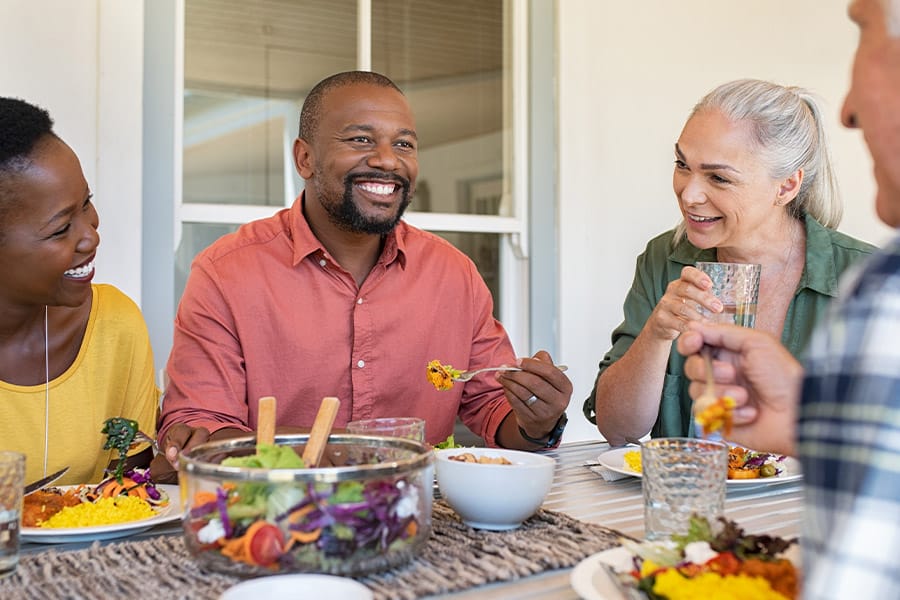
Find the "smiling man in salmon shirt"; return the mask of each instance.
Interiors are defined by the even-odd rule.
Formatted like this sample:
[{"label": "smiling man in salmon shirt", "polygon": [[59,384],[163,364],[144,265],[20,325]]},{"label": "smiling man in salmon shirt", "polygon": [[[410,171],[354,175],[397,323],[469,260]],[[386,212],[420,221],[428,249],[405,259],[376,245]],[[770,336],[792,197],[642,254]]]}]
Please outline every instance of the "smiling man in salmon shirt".
[{"label": "smiling man in salmon shirt", "polygon": [[[255,430],[258,397],[276,396],[279,431],[308,430],[323,396],[336,396],[342,401],[335,428],[357,419],[410,416],[426,419],[426,441],[435,444],[452,433],[456,416],[491,446],[531,450],[558,444],[573,386],[544,350],[519,360],[502,325],[493,318],[491,295],[472,261],[444,240],[400,220],[416,189],[418,141],[413,116],[403,93],[386,77],[371,72],[346,72],[324,79],[308,94],[301,112],[299,137],[294,144],[295,167],[305,181],[305,190],[291,208],[247,225],[215,242],[195,259],[176,317],[173,348],[167,368],[170,379],[161,414],[160,444],[173,464],[178,452],[205,441]],[[463,370],[502,365],[521,365],[522,371],[480,377],[438,392],[426,378],[426,363],[435,359]]]}]

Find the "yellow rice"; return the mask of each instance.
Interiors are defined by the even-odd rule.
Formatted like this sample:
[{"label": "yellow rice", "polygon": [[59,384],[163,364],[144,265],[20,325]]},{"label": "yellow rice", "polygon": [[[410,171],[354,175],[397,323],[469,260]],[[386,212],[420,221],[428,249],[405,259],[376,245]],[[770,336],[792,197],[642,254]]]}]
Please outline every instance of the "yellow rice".
[{"label": "yellow rice", "polygon": [[653,592],[670,600],[707,600],[711,598],[727,598],[731,600],[787,600],[785,596],[773,590],[766,579],[742,574],[723,576],[716,573],[704,573],[691,578],[684,577],[675,569],[669,569],[657,575],[653,588]]},{"label": "yellow rice", "polygon": [[642,472],[641,458],[640,451],[636,450],[632,450],[624,452],[624,462],[626,467],[631,470],[639,473]]},{"label": "yellow rice", "polygon": [[141,498],[129,496],[120,496],[99,499],[96,503],[84,502],[75,506],[66,507],[46,521],[40,524],[42,528],[76,528],[115,524],[149,518],[156,515],[151,506]]}]

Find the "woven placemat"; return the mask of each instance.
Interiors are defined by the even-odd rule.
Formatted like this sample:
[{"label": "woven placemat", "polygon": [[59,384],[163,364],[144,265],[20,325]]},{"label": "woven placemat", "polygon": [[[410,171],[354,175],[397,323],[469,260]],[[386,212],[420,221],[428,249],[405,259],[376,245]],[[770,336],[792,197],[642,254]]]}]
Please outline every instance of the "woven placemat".
[{"label": "woven placemat", "polygon": [[[558,512],[541,510],[518,529],[504,532],[488,532],[470,528],[441,500],[433,505],[433,531],[421,555],[403,568],[358,579],[373,590],[376,600],[412,600],[428,595],[460,591],[489,583],[513,580],[550,570],[570,567],[589,555],[618,545],[621,534],[599,525],[584,523]],[[202,570],[186,551],[181,535],[170,535],[145,540],[95,544],[86,549],[70,551],[55,548],[23,556],[15,573],[0,582],[0,598],[14,600],[131,598],[136,597],[186,599],[216,598],[225,590],[239,581],[236,577]]]}]

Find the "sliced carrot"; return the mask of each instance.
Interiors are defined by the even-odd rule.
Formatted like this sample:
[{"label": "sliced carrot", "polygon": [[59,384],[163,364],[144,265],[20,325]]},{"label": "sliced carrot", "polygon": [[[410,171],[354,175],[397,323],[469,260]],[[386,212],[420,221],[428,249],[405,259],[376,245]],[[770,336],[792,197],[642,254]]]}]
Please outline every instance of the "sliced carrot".
[{"label": "sliced carrot", "polygon": [[297,523],[301,519],[314,510],[314,504],[309,504],[304,507],[297,510],[289,514],[288,519],[289,523]]},{"label": "sliced carrot", "polygon": [[103,490],[102,497],[114,497],[120,494],[124,487],[123,485],[116,482],[114,482],[107,485]]},{"label": "sliced carrot", "polygon": [[216,494],[212,492],[206,491],[197,491],[194,496],[194,505],[197,506],[203,505],[212,502],[216,501]]},{"label": "sliced carrot", "polygon": [[414,537],[418,530],[418,526],[415,520],[411,520],[406,528],[406,532],[409,537]]},{"label": "sliced carrot", "polygon": [[145,501],[148,497],[145,486],[142,484],[136,484],[135,486],[125,489],[126,495],[130,496],[137,497]]},{"label": "sliced carrot", "polygon": [[221,551],[222,554],[237,561],[248,562],[246,552],[245,536],[241,536],[241,537],[228,540],[223,544]]},{"label": "sliced carrot", "polygon": [[299,543],[304,544],[310,543],[316,540],[320,537],[322,529],[320,528],[314,530],[309,532],[295,531],[290,531],[291,538]]}]

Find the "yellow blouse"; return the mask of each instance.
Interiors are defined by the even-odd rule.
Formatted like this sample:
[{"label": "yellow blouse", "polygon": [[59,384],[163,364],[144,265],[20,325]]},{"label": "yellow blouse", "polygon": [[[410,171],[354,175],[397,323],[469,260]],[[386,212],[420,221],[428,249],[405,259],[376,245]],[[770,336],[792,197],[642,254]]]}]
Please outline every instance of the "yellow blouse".
[{"label": "yellow blouse", "polygon": [[[100,432],[107,418],[119,416],[137,420],[142,431],[154,437],[160,393],[155,383],[153,358],[146,325],[139,309],[131,299],[110,284],[93,285],[93,302],[82,345],[73,364],[49,384],[49,444],[47,472],[51,473],[69,465],[69,470],[57,484],[95,483],[104,478],[104,471],[110,460],[118,457],[114,450],[102,450],[106,436]],[[20,386],[0,381],[0,449],[22,452],[26,454],[26,483],[43,476],[46,385]]]}]

